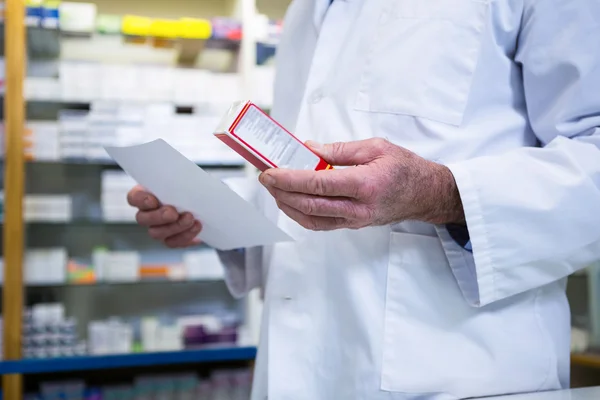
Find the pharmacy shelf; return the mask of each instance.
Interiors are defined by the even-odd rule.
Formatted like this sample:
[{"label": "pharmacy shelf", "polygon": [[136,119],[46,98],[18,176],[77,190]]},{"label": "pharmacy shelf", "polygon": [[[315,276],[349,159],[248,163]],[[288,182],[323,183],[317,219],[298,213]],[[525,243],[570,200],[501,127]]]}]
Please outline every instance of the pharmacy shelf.
[{"label": "pharmacy shelf", "polygon": [[0,375],[15,374],[33,374],[72,371],[109,369],[180,364],[192,364],[234,361],[250,361],[256,358],[256,347],[233,347],[229,348],[219,348],[188,350],[169,352],[130,354],[122,355],[89,356],[62,358],[38,359],[27,359],[15,361],[6,361],[0,362]]},{"label": "pharmacy shelf", "polygon": [[[92,287],[108,287],[121,286],[144,285],[182,284],[192,283],[199,284],[225,284],[225,279],[142,279],[135,281],[114,281],[110,282],[108,281],[88,283],[65,282],[59,283],[24,283],[25,287],[32,289],[63,288],[79,288],[84,289]],[[0,290],[2,290],[3,286],[0,282]]]},{"label": "pharmacy shelf", "polygon": [[[72,165],[80,165],[101,166],[109,168],[115,168],[120,169],[120,167],[115,161],[110,160],[81,159],[77,158],[75,159],[65,159],[48,161],[36,160],[29,160],[27,164],[49,164]],[[199,167],[214,168],[240,168],[245,166],[246,162],[243,160],[227,160],[217,161],[209,160],[205,161],[197,160],[195,162]],[[0,159],[0,163],[4,162],[4,159]]]},{"label": "pharmacy shelf", "polygon": [[[88,218],[79,217],[67,220],[24,220],[23,223],[30,226],[60,226],[64,225],[88,227],[99,226],[97,225],[119,228],[127,228],[132,226],[136,226],[139,224],[134,220],[107,220],[100,218]],[[0,225],[4,224],[4,220],[0,220]]]},{"label": "pharmacy shelf", "polygon": [[[194,110],[205,110],[211,107],[210,103],[203,102],[199,100],[197,104],[184,103],[167,99],[161,100],[148,100],[148,101],[129,99],[90,99],[70,99],[43,97],[27,96],[26,100],[28,104],[38,104],[57,105],[60,109],[89,110],[92,103],[97,102],[107,102],[141,104],[150,104],[157,103],[172,104],[177,113],[186,114],[192,114]],[[272,104],[258,104],[259,107],[266,111],[272,108]],[[1,93],[0,98],[5,97]]]},{"label": "pharmacy shelf", "polygon": [[[115,227],[123,226],[126,227],[133,225],[137,225],[137,222],[134,220],[122,220],[118,221],[114,220],[108,220],[89,218],[75,218],[77,219],[65,220],[48,221],[40,220],[24,220],[24,224],[29,225],[42,225],[55,226],[66,225],[89,226],[101,225]],[[4,223],[4,221],[0,219],[0,225]]]},{"label": "pharmacy shelf", "polygon": [[[193,39],[193,41],[202,42],[205,44],[205,49],[227,50],[234,51],[239,51],[241,43],[241,39],[222,37],[214,37],[214,36],[207,39]],[[61,31],[59,35],[47,35],[48,40],[59,41],[66,38],[71,38],[90,39],[94,36],[100,36],[103,34],[93,33],[83,33],[67,32]],[[26,27],[30,30],[34,30],[38,32],[42,31],[46,31],[46,29],[38,27],[31,27]],[[103,36],[109,36],[120,37],[125,36],[120,34],[109,34]],[[0,20],[0,29],[4,29],[4,22]],[[265,42],[264,46],[273,46],[272,43]],[[55,32],[49,29],[48,32]]]},{"label": "pharmacy shelf", "polygon": [[54,104],[61,105],[61,108],[89,110],[91,104],[95,102],[117,102],[145,104],[159,103],[172,104],[178,112],[185,113],[190,113],[194,109],[203,109],[203,104],[186,104],[175,101],[165,99],[163,100],[150,100],[146,101],[142,100],[126,99],[95,99],[91,98],[75,99],[56,98],[46,97],[37,97],[28,95],[26,99],[27,103]]},{"label": "pharmacy shelf", "polygon": [[[79,159],[62,159],[60,160],[28,160],[27,164],[63,165],[72,166],[98,166],[113,169],[122,169],[116,162],[109,160]],[[246,166],[246,162],[243,160],[224,160],[222,161],[194,161],[196,165],[203,168],[220,169],[238,169]],[[5,158],[0,158],[0,164],[5,162]]]}]

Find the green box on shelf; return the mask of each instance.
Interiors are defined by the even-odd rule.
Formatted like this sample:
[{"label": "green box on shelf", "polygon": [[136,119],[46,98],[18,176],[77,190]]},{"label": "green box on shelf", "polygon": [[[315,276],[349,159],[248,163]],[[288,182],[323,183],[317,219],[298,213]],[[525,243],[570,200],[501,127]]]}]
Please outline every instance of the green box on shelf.
[{"label": "green box on shelf", "polygon": [[97,32],[104,34],[121,34],[122,17],[120,15],[104,14],[99,14],[97,18],[96,24],[96,28]]}]

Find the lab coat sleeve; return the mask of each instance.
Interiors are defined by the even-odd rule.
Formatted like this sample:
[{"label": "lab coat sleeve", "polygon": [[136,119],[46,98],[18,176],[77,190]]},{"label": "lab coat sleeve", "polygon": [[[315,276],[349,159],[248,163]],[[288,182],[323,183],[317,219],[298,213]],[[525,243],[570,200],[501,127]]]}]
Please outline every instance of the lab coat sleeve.
[{"label": "lab coat sleeve", "polygon": [[[229,290],[235,298],[240,298],[246,295],[250,290],[262,286],[263,279],[262,264],[262,247],[251,247],[253,248],[240,249],[225,251],[218,251],[219,258],[225,269],[225,280]],[[254,203],[256,202],[257,188],[256,182],[246,178],[230,178],[224,180],[224,183],[246,200]]]},{"label": "lab coat sleeve", "polygon": [[467,252],[453,241],[446,228],[438,227],[438,232],[455,276],[467,301],[474,306],[482,306],[559,280],[600,258],[600,54],[599,50],[600,26],[600,1],[530,0],[525,7],[516,60],[521,65],[528,115],[532,128],[539,140],[540,148],[522,148],[502,154],[476,158],[448,165],[455,178],[463,204],[473,252]]}]

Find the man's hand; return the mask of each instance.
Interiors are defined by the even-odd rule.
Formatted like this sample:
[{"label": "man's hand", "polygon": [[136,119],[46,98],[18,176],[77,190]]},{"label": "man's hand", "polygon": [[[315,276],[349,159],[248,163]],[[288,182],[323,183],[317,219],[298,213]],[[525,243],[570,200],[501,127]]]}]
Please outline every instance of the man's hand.
[{"label": "man's hand", "polygon": [[308,142],[308,146],[333,166],[351,166],[347,168],[321,171],[270,169],[260,175],[260,181],[276,200],[279,207],[284,213],[304,227],[313,230],[330,230],[344,228],[356,229],[368,226],[385,225],[406,220],[420,220],[436,224],[455,223],[464,223],[464,214],[457,187],[451,172],[447,167],[424,159],[404,148],[395,145],[384,139],[376,138],[360,141],[324,145]]},{"label": "man's hand", "polygon": [[174,207],[161,205],[156,197],[146,191],[140,186],[135,186],[128,194],[127,198],[130,205],[139,209],[136,215],[136,219],[139,224],[148,228],[149,235],[153,238],[161,241],[170,248],[179,248],[199,244],[200,242],[196,237],[200,232],[202,228],[201,223],[195,220],[192,214],[188,213],[179,214]]}]

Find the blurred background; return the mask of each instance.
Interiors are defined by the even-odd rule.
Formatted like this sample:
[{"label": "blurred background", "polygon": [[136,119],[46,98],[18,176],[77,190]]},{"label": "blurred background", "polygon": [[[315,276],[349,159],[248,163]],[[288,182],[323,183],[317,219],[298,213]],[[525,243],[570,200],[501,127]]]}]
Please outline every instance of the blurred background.
[{"label": "blurred background", "polygon": [[[261,309],[257,293],[241,301],[231,297],[223,280],[223,272],[215,251],[204,246],[183,250],[167,250],[134,223],[135,211],[126,204],[126,193],[135,183],[107,157],[103,145],[123,146],[162,138],[186,156],[220,179],[255,172],[236,154],[211,135],[230,102],[247,98],[268,111],[272,105],[273,63],[288,0],[143,0],[47,1],[25,1],[26,41],[21,52],[13,51],[9,60],[5,52],[5,6],[1,1],[0,92],[4,93],[6,62],[23,68],[23,94],[25,102],[23,224],[23,248],[2,249],[3,259],[8,251],[23,253],[23,303],[11,300],[19,288],[3,296],[3,312],[22,315],[22,331],[4,322],[2,339],[19,332],[22,346],[0,363],[3,385],[11,385],[10,400],[30,399],[201,400],[241,400],[249,397]],[[590,268],[569,279],[568,293],[572,309],[573,333],[573,386],[600,384],[600,357],[593,349],[600,344],[600,276],[598,268]],[[13,195],[5,190],[4,179],[13,179],[12,172],[5,172],[2,157],[2,219],[12,211],[4,209],[4,197]],[[2,236],[21,234],[3,227]],[[1,112],[4,123],[12,115]],[[2,269],[11,268],[5,260],[1,262]]]},{"label": "blurred background", "polygon": [[221,178],[252,173],[243,160],[211,134],[231,102],[249,98],[268,111],[272,103],[273,60],[281,30],[281,20],[288,4],[286,0],[151,0],[25,1],[26,42],[20,59],[5,59],[5,19],[12,15],[2,2],[0,87],[4,93],[5,63],[21,63],[24,69],[25,137],[23,284],[24,288],[21,362],[0,362],[0,373],[23,373],[22,391],[27,399],[190,399],[239,400],[248,398],[260,315],[258,296],[240,301],[232,299],[223,280],[223,271],[214,250],[202,246],[185,250],[168,250],[135,225],[135,211],[126,204],[126,193],[134,182],[109,159],[102,146],[142,143],[160,137],[209,172]]}]

